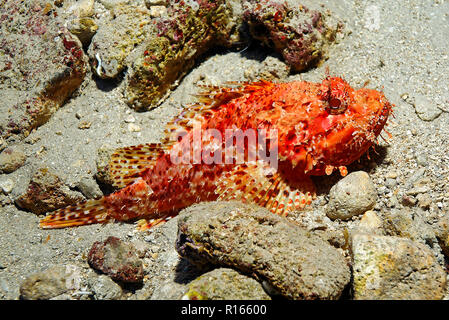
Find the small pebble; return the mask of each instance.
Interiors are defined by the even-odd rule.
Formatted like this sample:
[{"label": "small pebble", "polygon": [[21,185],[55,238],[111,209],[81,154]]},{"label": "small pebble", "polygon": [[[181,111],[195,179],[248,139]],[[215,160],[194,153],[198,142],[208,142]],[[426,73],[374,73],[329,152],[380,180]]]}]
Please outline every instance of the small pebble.
[{"label": "small pebble", "polygon": [[24,164],[26,160],[26,156],[23,151],[18,148],[10,147],[5,149],[0,153],[0,173],[11,173],[15,171],[19,168]]},{"label": "small pebble", "polygon": [[425,96],[419,94],[415,94],[413,105],[418,116],[421,120],[426,121],[432,121],[438,117],[439,117],[442,112],[433,101],[431,101]]},{"label": "small pebble", "polygon": [[140,132],[141,130],[140,126],[137,125],[132,123],[129,123],[128,126],[128,130],[131,132]]},{"label": "small pebble", "polygon": [[431,197],[427,194],[418,194],[416,198],[417,198],[418,202],[418,206],[423,209],[425,210],[429,209],[432,203],[432,201]]},{"label": "small pebble", "polygon": [[428,165],[428,161],[427,156],[423,153],[418,153],[415,158],[417,162],[418,165],[422,166],[426,166]]},{"label": "small pebble", "polygon": [[406,194],[409,195],[415,196],[419,194],[426,193],[430,191],[430,188],[427,186],[418,186],[420,187],[415,187],[407,191]]},{"label": "small pebble", "polygon": [[404,195],[402,198],[402,204],[405,206],[411,207],[415,205],[417,202],[417,200],[413,197],[408,195]]},{"label": "small pebble", "polygon": [[133,115],[129,115],[124,121],[127,123],[134,123],[136,121]]},{"label": "small pebble", "polygon": [[362,214],[369,210],[373,209],[376,203],[377,197],[376,189],[370,177],[366,172],[358,171],[350,174],[342,179],[335,185],[331,188],[329,196],[329,202],[326,208],[326,213],[329,218],[347,220],[356,215]]},{"label": "small pebble", "polygon": [[89,129],[91,126],[91,122],[84,120],[82,121],[80,121],[79,125],[78,123],[78,128],[81,129]]},{"label": "small pebble", "polygon": [[9,194],[13,189],[15,185],[14,181],[11,179],[8,179],[4,180],[0,180],[0,187],[2,191],[6,194]]}]

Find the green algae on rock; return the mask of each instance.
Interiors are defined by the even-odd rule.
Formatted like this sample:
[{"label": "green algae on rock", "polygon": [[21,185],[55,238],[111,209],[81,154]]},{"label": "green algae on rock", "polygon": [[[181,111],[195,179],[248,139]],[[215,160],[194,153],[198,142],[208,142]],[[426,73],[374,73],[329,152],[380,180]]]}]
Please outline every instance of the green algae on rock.
[{"label": "green algae on rock", "polygon": [[176,82],[191,69],[196,58],[214,46],[229,46],[241,43],[239,28],[242,20],[233,16],[233,6],[224,0],[214,1],[177,1],[171,0],[168,5],[167,16],[161,17],[155,20],[155,29],[156,35],[145,42],[145,47],[135,59],[130,67],[125,94],[128,104],[137,110],[142,111],[152,108],[159,104]]},{"label": "green algae on rock", "polygon": [[31,130],[47,122],[50,117],[81,84],[87,71],[87,60],[84,55],[81,44],[64,26],[64,21],[57,16],[55,8],[43,1],[0,0],[0,91],[5,98],[0,101],[0,108],[1,114],[5,115],[0,121],[0,137],[5,139],[8,143],[22,139],[28,135]]},{"label": "green algae on rock", "polygon": [[338,299],[350,280],[350,270],[342,254],[319,236],[311,233],[285,218],[273,214],[263,208],[253,205],[247,205],[234,201],[232,202],[212,202],[195,205],[183,210],[178,221],[178,236],[176,247],[179,254],[195,264],[211,264],[236,269],[243,273],[254,277],[258,280],[266,283],[288,299]]},{"label": "green algae on rock", "polygon": [[255,280],[243,275],[233,269],[219,268],[206,273],[189,283],[188,290],[184,296],[184,298],[191,300],[269,300],[271,299],[260,284]]},{"label": "green algae on rock", "polygon": [[442,299],[446,289],[446,272],[438,263],[433,253],[426,245],[415,242],[405,238],[362,234],[355,234],[352,238],[353,280],[354,299],[385,299],[389,300],[434,299]]},{"label": "green algae on rock", "polygon": [[88,51],[89,58],[93,71],[98,76],[102,78],[115,78],[128,66],[127,58],[138,46],[148,38],[152,38],[152,21],[149,10],[142,4],[135,4],[119,3],[111,8],[112,19],[102,24],[92,39]]}]

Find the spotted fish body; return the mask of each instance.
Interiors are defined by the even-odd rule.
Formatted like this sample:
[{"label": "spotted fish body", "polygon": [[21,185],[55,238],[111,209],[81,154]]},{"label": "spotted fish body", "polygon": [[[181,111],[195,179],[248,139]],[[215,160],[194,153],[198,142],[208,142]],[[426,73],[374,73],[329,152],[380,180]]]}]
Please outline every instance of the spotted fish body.
[{"label": "spotted fish body", "polygon": [[[373,144],[385,125],[392,107],[381,92],[365,88],[355,90],[339,77],[328,77],[320,83],[299,81],[286,83],[259,82],[234,84],[227,87],[205,86],[198,96],[199,103],[186,108],[172,121],[167,125],[166,135],[161,143],[120,148],[113,154],[109,166],[114,186],[121,189],[105,197],[60,209],[41,220],[41,228],[59,228],[111,221],[123,221],[141,219],[138,223],[140,229],[146,229],[163,222],[174,216],[179,209],[201,201],[224,200],[236,199],[264,206],[274,213],[285,215],[310,203],[316,191],[309,176],[331,174],[336,168],[345,176],[347,165],[360,158]],[[204,155],[216,155],[216,151],[227,146],[226,129],[237,128],[245,132],[249,129],[277,133],[276,139],[268,135],[269,150],[277,150],[278,157],[275,169],[265,161],[258,160],[241,163],[226,163],[223,153],[221,163],[209,163],[200,157]],[[217,130],[223,139],[217,141],[200,134],[209,129]],[[197,155],[197,161],[173,163],[173,155],[188,155],[191,161]],[[239,151],[247,161],[250,150],[246,148]]]}]

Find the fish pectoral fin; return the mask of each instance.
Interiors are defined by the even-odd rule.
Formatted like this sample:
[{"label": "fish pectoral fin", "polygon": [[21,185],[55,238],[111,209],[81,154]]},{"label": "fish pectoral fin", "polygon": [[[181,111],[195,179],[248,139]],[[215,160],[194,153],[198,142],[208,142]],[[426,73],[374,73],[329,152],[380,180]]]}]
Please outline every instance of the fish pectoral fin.
[{"label": "fish pectoral fin", "polygon": [[291,212],[302,209],[312,201],[315,197],[315,186],[308,176],[297,182],[289,182],[281,175],[276,171],[270,168],[268,164],[259,161],[257,164],[244,164],[236,166],[232,171],[226,173],[218,180],[216,192],[218,196],[218,200],[239,200],[243,202],[251,202],[266,208],[276,214],[286,216]]},{"label": "fish pectoral fin", "polygon": [[131,184],[137,180],[146,169],[153,167],[158,157],[166,151],[169,147],[158,143],[153,143],[151,144],[145,144],[120,148],[115,150],[111,157],[109,164],[109,174],[113,181],[112,185],[117,188],[123,188]]},{"label": "fish pectoral fin", "polygon": [[39,224],[42,229],[52,229],[69,227],[85,225],[97,223],[102,223],[112,220],[108,217],[106,208],[104,204],[104,197],[99,199],[93,199],[74,205],[69,206],[55,211],[46,216],[45,218],[41,219]]}]

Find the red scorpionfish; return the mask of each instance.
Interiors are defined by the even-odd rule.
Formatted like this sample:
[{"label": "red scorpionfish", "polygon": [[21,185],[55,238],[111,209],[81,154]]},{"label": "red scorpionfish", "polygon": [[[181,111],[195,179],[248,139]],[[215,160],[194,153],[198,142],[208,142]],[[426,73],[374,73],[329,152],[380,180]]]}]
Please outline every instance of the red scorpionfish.
[{"label": "red scorpionfish", "polygon": [[[310,204],[315,195],[315,187],[309,176],[329,175],[337,169],[343,176],[347,174],[346,166],[358,159],[375,143],[384,126],[393,107],[381,92],[365,88],[355,90],[341,78],[328,76],[320,83],[298,81],[286,83],[274,83],[266,81],[251,83],[234,83],[227,87],[203,86],[203,91],[198,96],[199,103],[187,107],[167,126],[166,135],[161,143],[134,146],[117,149],[110,159],[109,174],[117,191],[109,195],[57,210],[40,221],[41,228],[59,228],[115,221],[138,220],[138,229],[143,230],[162,223],[176,215],[180,209],[201,201],[226,200],[234,199],[258,204],[277,214],[284,215]],[[226,129],[237,128],[244,132],[265,130],[265,154],[276,152],[275,165],[264,160],[249,161],[250,150],[249,143],[242,148],[235,147],[234,151],[243,155],[245,161],[225,161],[224,152],[218,152],[236,137],[226,135]],[[200,130],[215,129],[216,136],[198,135]],[[197,161],[174,161],[174,159],[192,159]],[[212,158],[224,161],[205,161]]]}]

